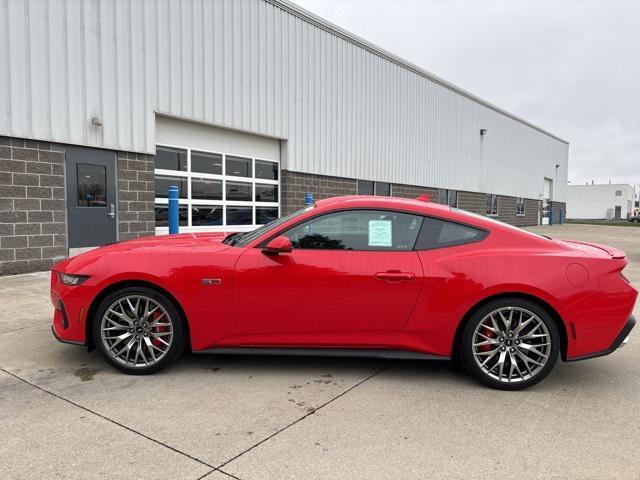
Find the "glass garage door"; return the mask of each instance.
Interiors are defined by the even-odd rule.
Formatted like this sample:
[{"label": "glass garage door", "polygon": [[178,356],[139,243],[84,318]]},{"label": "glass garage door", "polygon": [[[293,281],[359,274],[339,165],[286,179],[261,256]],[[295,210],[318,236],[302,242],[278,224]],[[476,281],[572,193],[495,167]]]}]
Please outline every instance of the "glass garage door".
[{"label": "glass garage door", "polygon": [[236,231],[251,230],[279,217],[280,179],[279,162],[275,159],[257,157],[171,145],[157,145],[155,161],[155,212],[156,234],[168,233],[168,186],[175,185],[179,190],[179,223],[181,232],[230,230]]}]

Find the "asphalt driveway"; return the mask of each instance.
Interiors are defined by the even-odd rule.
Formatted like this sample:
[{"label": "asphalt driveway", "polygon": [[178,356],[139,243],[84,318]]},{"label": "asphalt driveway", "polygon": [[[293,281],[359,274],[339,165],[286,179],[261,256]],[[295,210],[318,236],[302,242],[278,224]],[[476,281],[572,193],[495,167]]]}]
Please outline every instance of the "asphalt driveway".
[{"label": "asphalt driveway", "polygon": [[[560,363],[544,382],[526,391],[510,393],[491,390],[440,363],[356,359],[236,357],[186,355],[168,370],[147,378],[121,375],[104,363],[98,353],[56,342],[50,331],[51,306],[48,295],[48,273],[0,278],[0,479],[36,478],[241,479],[397,478],[408,479],[553,478],[640,479],[640,410],[640,335],[635,331],[628,346],[608,357],[570,364]],[[640,228],[567,225],[531,229],[553,236],[587,240],[613,245],[626,251],[631,264],[624,273],[640,287]]]}]

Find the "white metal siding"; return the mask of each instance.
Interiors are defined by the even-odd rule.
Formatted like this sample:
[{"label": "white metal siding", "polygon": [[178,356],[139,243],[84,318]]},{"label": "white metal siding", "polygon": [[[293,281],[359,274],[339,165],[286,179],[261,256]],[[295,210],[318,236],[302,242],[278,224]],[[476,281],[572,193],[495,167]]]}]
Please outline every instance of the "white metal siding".
[{"label": "white metal siding", "polygon": [[156,126],[156,140],[158,144],[187,147],[197,150],[260,158],[267,160],[280,161],[280,142],[275,139],[253,135],[241,132],[208,126],[203,124],[196,124],[166,117],[158,116]]},{"label": "white metal siding", "polygon": [[[571,185],[568,187],[567,202],[567,218],[576,219],[607,219],[607,210],[612,210],[615,214],[615,206],[621,206],[621,217],[625,218],[633,212],[633,207],[635,199],[635,194],[633,189],[630,185],[622,184],[606,184],[602,185]],[[616,190],[621,190],[622,196],[615,196]]]},{"label": "white metal siding", "polygon": [[[302,16],[288,3],[261,0],[32,0],[27,2],[0,0],[0,134],[132,151],[153,153],[156,145],[154,111],[286,140],[282,168],[311,173],[540,198],[545,176],[554,180],[554,200],[566,200],[568,144],[508,115],[451,86],[354,39],[347,40],[340,30]],[[92,126],[89,120],[95,116],[102,119],[103,127]],[[483,138],[479,133],[481,127],[489,130]]]}]

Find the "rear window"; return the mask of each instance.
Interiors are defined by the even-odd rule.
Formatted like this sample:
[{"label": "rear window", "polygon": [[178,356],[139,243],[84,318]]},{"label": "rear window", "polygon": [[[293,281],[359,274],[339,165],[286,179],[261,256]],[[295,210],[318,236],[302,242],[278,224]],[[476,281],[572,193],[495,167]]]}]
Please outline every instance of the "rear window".
[{"label": "rear window", "polygon": [[515,231],[519,232],[523,234],[538,238],[544,238],[551,241],[551,238],[545,235],[538,234],[524,229],[498,220],[494,218],[489,217],[464,210],[458,209],[452,209],[454,212],[471,217],[478,219],[482,219],[483,221],[497,225]]},{"label": "rear window", "polygon": [[415,250],[426,250],[453,246],[476,242],[482,240],[486,235],[486,231],[469,226],[443,220],[434,218],[426,217],[423,222],[418,238],[415,245]]}]

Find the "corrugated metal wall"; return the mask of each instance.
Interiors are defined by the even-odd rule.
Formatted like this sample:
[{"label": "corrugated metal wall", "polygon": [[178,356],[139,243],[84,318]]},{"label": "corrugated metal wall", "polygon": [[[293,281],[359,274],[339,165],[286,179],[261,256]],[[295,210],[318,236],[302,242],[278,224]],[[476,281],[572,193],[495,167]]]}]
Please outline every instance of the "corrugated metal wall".
[{"label": "corrugated metal wall", "polygon": [[[290,12],[293,6],[265,0],[0,0],[0,134],[141,152],[155,151],[155,112],[286,139],[282,167],[303,172],[539,198],[545,176],[554,180],[554,199],[564,202],[566,195],[568,145],[401,65]],[[101,118],[103,127],[90,125],[93,116]],[[489,130],[483,138],[479,133],[480,127]]]}]

